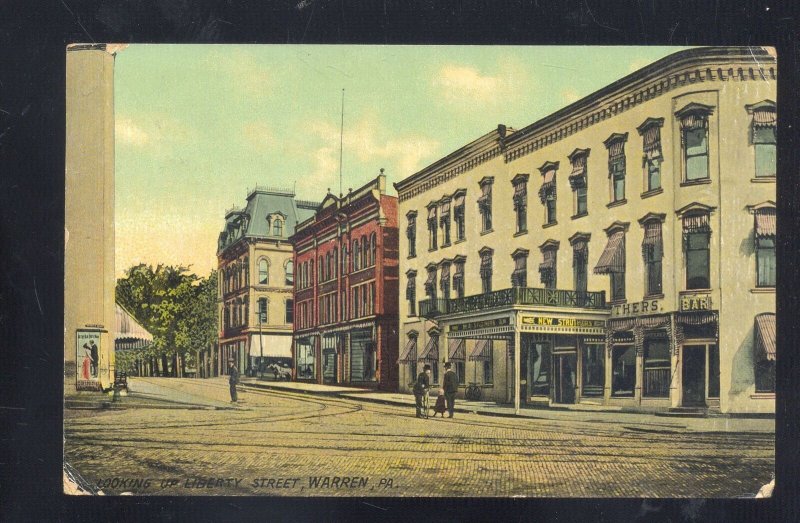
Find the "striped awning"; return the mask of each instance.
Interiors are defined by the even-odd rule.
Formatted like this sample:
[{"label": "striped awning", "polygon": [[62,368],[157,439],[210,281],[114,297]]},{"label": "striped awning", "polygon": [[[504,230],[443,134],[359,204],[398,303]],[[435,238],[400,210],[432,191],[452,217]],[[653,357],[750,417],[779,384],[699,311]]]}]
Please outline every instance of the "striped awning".
[{"label": "striped awning", "polygon": [[448,360],[457,360],[462,361],[466,359],[465,350],[465,339],[448,339]]},{"label": "striped awning", "polygon": [[661,149],[660,126],[656,125],[652,125],[645,130],[643,134],[643,151],[650,156],[648,153],[656,153],[660,157]]},{"label": "striped awning", "polygon": [[621,273],[625,272],[625,256],[624,231],[616,231],[608,238],[608,242],[594,269],[594,274],[600,274]]},{"label": "striped awning", "polygon": [[576,241],[573,245],[573,266],[581,264],[587,260],[588,256],[588,242],[584,241]]},{"label": "striped awning", "polygon": [[543,260],[539,267],[539,272],[542,273],[554,270],[556,265],[556,251],[553,249],[548,249],[543,252]]},{"label": "striped awning", "polygon": [[624,155],[624,150],[625,140],[618,140],[611,143],[608,148],[609,155],[609,159],[612,160]]},{"label": "striped awning", "polygon": [[417,346],[417,337],[411,337],[406,344],[397,363],[407,363],[416,360]]},{"label": "striped awning", "polygon": [[683,115],[680,122],[681,129],[686,130],[696,129],[707,128],[708,119],[706,114],[702,114],[698,112],[690,113]]},{"label": "striped awning", "polygon": [[153,335],[142,326],[128,311],[118,304],[115,304],[115,332],[114,336],[116,349],[133,349],[147,347],[153,340]]},{"label": "striped awning", "polygon": [[554,199],[556,195],[556,186],[555,182],[556,170],[555,168],[549,168],[543,175],[543,182],[540,188],[539,193],[540,200],[544,203],[544,202],[550,194]]},{"label": "striped awning", "polygon": [[491,361],[492,355],[492,350],[491,340],[482,340],[477,341],[474,348],[469,356],[469,361]]},{"label": "striped awning", "polygon": [[659,258],[663,257],[662,234],[662,225],[660,221],[653,220],[646,223],[642,245],[642,251],[644,256],[647,256],[647,252],[651,251]]},{"label": "striped awning", "polygon": [[705,213],[697,214],[684,216],[682,220],[683,226],[684,233],[703,232],[710,232],[709,214]]},{"label": "striped awning", "polygon": [[763,108],[753,111],[753,125],[755,128],[772,127],[776,126],[777,119],[776,118],[776,112],[774,108]]},{"label": "striped awning", "polygon": [[581,155],[574,158],[572,166],[572,171],[568,178],[571,188],[573,189],[581,188],[586,186],[586,174],[587,158],[585,155]]},{"label": "striped awning", "polygon": [[756,355],[761,360],[775,361],[776,357],[776,339],[775,314],[771,313],[764,313],[755,316],[755,333]]},{"label": "striped awning", "polygon": [[755,233],[757,238],[774,237],[776,236],[776,215],[774,209],[762,209],[755,213]]},{"label": "striped awning", "polygon": [[426,344],[425,349],[419,354],[418,361],[438,362],[438,337],[434,336],[431,336]]}]

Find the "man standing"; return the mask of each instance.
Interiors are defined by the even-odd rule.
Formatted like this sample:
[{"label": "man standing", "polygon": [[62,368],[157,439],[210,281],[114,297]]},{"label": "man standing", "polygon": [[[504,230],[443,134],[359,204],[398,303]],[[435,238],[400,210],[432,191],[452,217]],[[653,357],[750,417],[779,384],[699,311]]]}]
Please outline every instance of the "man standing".
[{"label": "man standing", "polygon": [[444,395],[448,412],[448,417],[453,419],[455,397],[458,390],[458,377],[456,373],[452,368],[452,364],[449,361],[444,364],[445,371],[443,379],[443,383]]},{"label": "man standing", "polygon": [[431,367],[429,364],[425,364],[422,371],[418,376],[413,388],[413,392],[415,397],[416,411],[416,417],[420,418],[427,417],[422,414],[427,415],[423,401],[424,396],[427,395],[430,387],[430,381]]},{"label": "man standing", "polygon": [[234,363],[234,359],[229,359],[229,381],[231,401],[232,403],[236,403],[238,400],[236,386],[239,382],[239,372]]}]

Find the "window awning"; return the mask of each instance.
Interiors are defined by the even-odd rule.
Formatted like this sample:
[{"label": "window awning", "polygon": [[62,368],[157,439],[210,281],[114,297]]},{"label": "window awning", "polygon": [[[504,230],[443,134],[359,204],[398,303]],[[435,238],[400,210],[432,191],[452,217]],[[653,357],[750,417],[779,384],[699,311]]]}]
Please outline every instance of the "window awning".
[{"label": "window awning", "polygon": [[546,171],[543,175],[543,182],[540,188],[539,193],[540,200],[544,203],[547,198],[547,196],[551,194],[555,197],[556,186],[555,183],[556,170],[552,168]]},{"label": "window awning", "polygon": [[556,261],[555,250],[550,249],[543,252],[543,260],[539,266],[539,272],[545,272],[554,270],[556,265]]},{"label": "window awning", "polygon": [[415,295],[415,276],[409,276],[406,288],[406,300],[410,300],[414,299]]},{"label": "window awning", "polygon": [[412,361],[416,361],[417,345],[417,337],[410,337],[399,358],[398,363],[407,363]]},{"label": "window awning", "polygon": [[771,313],[764,313],[756,316],[755,321],[755,333],[756,355],[760,360],[775,361],[776,357],[776,339],[775,314]]},{"label": "window awning", "polygon": [[657,156],[661,156],[660,126],[656,125],[652,125],[643,132],[643,151],[648,157]]},{"label": "window awning", "polygon": [[440,283],[443,285],[449,282],[450,276],[450,264],[448,263],[444,263],[446,264],[442,264],[441,269]]},{"label": "window awning", "polygon": [[653,252],[659,257],[663,257],[662,238],[662,223],[654,220],[646,223],[645,226],[644,236],[642,244],[642,251],[644,256],[646,256],[648,250],[653,249]]},{"label": "window awning", "polygon": [[581,264],[587,260],[588,256],[588,243],[585,241],[578,241],[573,244],[573,266]]},{"label": "window awning", "polygon": [[271,357],[292,358],[292,353],[291,349],[292,337],[289,335],[283,335],[253,334],[250,340],[250,356],[257,357],[263,355],[265,357]]},{"label": "window awning", "polygon": [[609,236],[607,244],[594,269],[594,274],[600,274],[621,273],[625,272],[625,259],[624,232],[618,231]]},{"label": "window awning", "polygon": [[696,112],[694,113],[689,113],[682,116],[680,121],[681,129],[686,130],[698,129],[707,128],[708,119],[706,115]]},{"label": "window awning", "polygon": [[114,335],[115,343],[115,349],[125,350],[143,348],[153,342],[153,335],[143,327],[128,311],[118,304],[115,304],[115,331]]},{"label": "window awning", "polygon": [[773,209],[761,210],[755,214],[755,233],[757,238],[774,237],[776,236],[776,215]]},{"label": "window awning", "polygon": [[458,207],[464,204],[465,196],[464,194],[459,194],[453,198],[453,206]]},{"label": "window awning", "polygon": [[776,111],[771,108],[766,109],[761,109],[753,111],[753,126],[756,128],[772,127],[776,126]]},{"label": "window awning", "polygon": [[709,214],[704,213],[703,214],[699,214],[684,216],[682,220],[683,224],[684,233],[703,232],[710,232]]},{"label": "window awning", "polygon": [[438,338],[432,336],[428,341],[424,349],[420,354],[417,361],[427,361],[438,362]]},{"label": "window awning", "polygon": [[465,339],[449,339],[448,342],[448,360],[455,360],[462,361],[466,359],[465,350]]},{"label": "window awning", "polygon": [[469,361],[490,361],[492,356],[491,351],[491,340],[478,340],[474,348],[469,356]]}]

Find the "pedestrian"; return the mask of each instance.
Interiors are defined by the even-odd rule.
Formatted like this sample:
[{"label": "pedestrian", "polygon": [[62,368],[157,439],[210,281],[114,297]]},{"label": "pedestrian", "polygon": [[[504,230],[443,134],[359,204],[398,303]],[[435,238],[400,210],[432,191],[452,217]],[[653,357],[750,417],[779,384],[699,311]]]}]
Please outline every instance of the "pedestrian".
[{"label": "pedestrian", "polygon": [[234,359],[229,359],[229,381],[231,401],[233,403],[239,402],[238,401],[236,386],[239,382],[239,372],[235,365]]},{"label": "pedestrian", "polygon": [[444,396],[448,411],[448,417],[453,419],[455,402],[455,397],[458,391],[458,383],[459,379],[456,373],[452,368],[452,364],[449,361],[444,364],[445,371],[443,379],[443,384]]},{"label": "pedestrian", "polygon": [[424,396],[427,395],[430,387],[430,381],[431,367],[429,364],[425,364],[422,372],[420,372],[413,387],[413,392],[415,397],[416,413],[416,417],[420,418],[428,416],[425,410],[425,406],[423,402]]}]

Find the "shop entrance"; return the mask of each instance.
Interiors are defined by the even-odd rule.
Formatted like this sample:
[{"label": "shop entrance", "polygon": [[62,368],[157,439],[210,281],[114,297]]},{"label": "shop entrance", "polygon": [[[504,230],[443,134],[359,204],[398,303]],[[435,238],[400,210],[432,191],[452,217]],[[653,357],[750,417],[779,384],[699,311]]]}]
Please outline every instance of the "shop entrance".
[{"label": "shop entrance", "polygon": [[563,404],[571,404],[575,403],[575,390],[577,362],[577,357],[575,352],[570,353],[557,353],[553,355],[553,376],[554,380],[553,402]]},{"label": "shop entrance", "polygon": [[552,371],[550,344],[545,342],[534,342],[533,336],[522,334],[521,340],[520,363],[520,398],[523,403],[528,403],[532,400],[547,401],[550,395],[550,375]]},{"label": "shop entrance", "polygon": [[682,377],[682,394],[684,406],[705,406],[706,376],[706,349],[705,345],[684,345],[683,350]]}]

